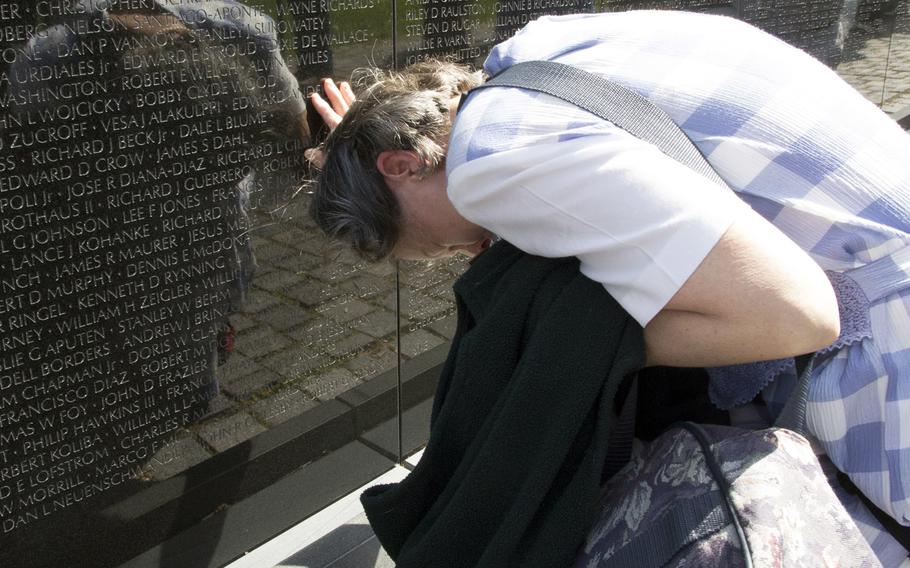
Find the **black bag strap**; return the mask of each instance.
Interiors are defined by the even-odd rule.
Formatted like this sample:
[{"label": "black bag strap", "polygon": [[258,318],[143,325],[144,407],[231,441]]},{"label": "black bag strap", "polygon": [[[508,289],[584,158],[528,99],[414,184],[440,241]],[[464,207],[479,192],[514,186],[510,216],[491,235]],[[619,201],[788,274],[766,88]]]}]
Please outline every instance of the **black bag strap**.
[{"label": "black bag strap", "polygon": [[814,368],[815,354],[806,354],[795,358],[797,377],[797,382],[784,407],[774,424],[775,427],[785,428],[796,432],[808,438],[806,414],[811,378]]},{"label": "black bag strap", "polygon": [[630,540],[620,546],[609,559],[597,565],[602,568],[614,567],[619,568],[652,568],[670,566],[673,559],[680,551],[698,541],[706,538],[730,525],[730,519],[725,507],[726,500],[720,489],[682,498]]},{"label": "black bag strap", "polygon": [[550,61],[529,61],[514,64],[468,92],[493,87],[516,87],[544,93],[575,105],[611,123],[633,135],[656,146],[665,154],[724,187],[729,187],[708,162],[688,137],[664,111],[642,96],[608,79],[573,66]]},{"label": "black bag strap", "polygon": [[601,479],[602,486],[628,463],[632,453],[637,410],[638,392],[638,372],[631,377],[631,384],[614,426],[608,437],[608,444],[604,467]]}]

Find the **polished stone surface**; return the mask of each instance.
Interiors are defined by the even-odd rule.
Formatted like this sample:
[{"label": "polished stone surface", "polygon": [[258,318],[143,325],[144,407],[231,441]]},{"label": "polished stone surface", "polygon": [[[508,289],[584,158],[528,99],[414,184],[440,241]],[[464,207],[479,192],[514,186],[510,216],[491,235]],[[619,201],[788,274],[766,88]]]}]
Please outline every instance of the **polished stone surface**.
[{"label": "polished stone surface", "polygon": [[[54,0],[0,0],[0,528],[0,564],[57,565],[67,559],[113,566],[153,541],[162,541],[260,489],[254,480],[234,479],[236,494],[188,509],[178,507],[146,525],[143,517],[176,500],[175,487],[191,496],[224,467],[237,467],[267,434],[285,431],[339,405],[349,409],[355,393],[401,364],[405,375],[426,355],[443,349],[455,330],[451,285],[466,266],[463,261],[370,265],[325,238],[307,217],[307,168],[301,151],[320,136],[319,124],[310,119],[307,132],[286,112],[295,98],[314,91],[323,76],[348,77],[355,67],[371,64],[386,67],[444,55],[479,65],[488,49],[539,15],[655,7],[698,10],[743,17],[821,57],[870,100],[889,113],[910,105],[910,9],[908,3],[877,0],[796,0],[789,2],[710,0],[639,1],[611,0],[255,0],[245,3],[211,3],[178,19],[163,15],[154,0],[117,0],[110,3],[117,20]],[[296,562],[315,562],[330,550],[347,549],[332,562],[384,562],[359,520],[349,520],[319,547],[298,554]],[[385,456],[396,451],[393,423],[357,433]],[[406,413],[404,421],[426,421],[426,402]],[[71,526],[98,528],[82,538]],[[91,534],[104,535],[104,547],[91,545]]]}]

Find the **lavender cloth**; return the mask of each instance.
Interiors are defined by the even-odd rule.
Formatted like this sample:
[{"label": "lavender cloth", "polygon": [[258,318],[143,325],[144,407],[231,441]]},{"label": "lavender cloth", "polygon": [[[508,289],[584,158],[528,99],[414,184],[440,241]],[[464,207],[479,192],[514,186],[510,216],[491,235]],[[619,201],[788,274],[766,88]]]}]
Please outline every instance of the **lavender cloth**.
[{"label": "lavender cloth", "polygon": [[[711,368],[707,369],[710,378],[709,395],[714,404],[724,410],[747,403],[752,400],[769,384],[783,372],[793,369],[795,365],[793,358],[773,360]],[[840,314],[841,333],[836,341],[817,353],[824,354],[833,352],[857,341],[871,337],[871,326],[869,316],[869,301],[860,286],[848,275],[837,272],[827,272],[837,298]]]}]

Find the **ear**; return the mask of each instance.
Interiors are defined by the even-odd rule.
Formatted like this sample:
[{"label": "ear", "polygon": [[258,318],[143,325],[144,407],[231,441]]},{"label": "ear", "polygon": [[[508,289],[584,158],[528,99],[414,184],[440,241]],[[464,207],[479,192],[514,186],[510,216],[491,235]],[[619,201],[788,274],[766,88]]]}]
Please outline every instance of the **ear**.
[{"label": "ear", "polygon": [[376,162],[377,170],[389,181],[402,181],[406,179],[410,176],[416,174],[420,171],[421,161],[416,152],[407,150],[387,150],[381,152],[377,158]]}]

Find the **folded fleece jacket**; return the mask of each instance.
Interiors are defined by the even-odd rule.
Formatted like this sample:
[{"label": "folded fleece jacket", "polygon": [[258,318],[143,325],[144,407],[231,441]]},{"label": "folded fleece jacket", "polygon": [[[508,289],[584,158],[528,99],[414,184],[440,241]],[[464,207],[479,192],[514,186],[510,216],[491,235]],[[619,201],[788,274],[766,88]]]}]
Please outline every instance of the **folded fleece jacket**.
[{"label": "folded fleece jacket", "polygon": [[502,241],[480,255],[454,286],[458,305],[458,328],[435,395],[429,443],[419,464],[402,483],[370,487],[361,497],[367,516],[380,542],[400,568],[493,567],[551,568],[570,565],[593,520],[607,453],[607,438],[616,421],[612,403],[621,379],[644,365],[644,349],[641,327],[610,297],[603,287],[579,273],[577,259],[547,259],[526,254]]}]

